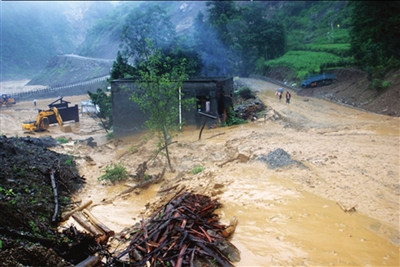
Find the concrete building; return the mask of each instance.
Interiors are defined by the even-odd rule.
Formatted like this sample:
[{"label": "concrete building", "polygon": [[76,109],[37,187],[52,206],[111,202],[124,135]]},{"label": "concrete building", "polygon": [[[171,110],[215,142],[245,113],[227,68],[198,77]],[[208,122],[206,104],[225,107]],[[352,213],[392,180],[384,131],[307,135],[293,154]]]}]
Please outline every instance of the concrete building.
[{"label": "concrete building", "polygon": [[[195,98],[197,101],[196,106],[189,110],[182,110],[182,119],[186,125],[195,125],[199,128],[205,122],[205,117],[197,112],[201,112],[218,118],[218,105],[221,109],[221,102],[218,102],[218,94],[224,94],[229,97],[233,92],[233,77],[194,77],[183,83],[182,92],[185,98]],[[138,133],[144,130],[143,126],[148,116],[141,111],[138,106],[129,99],[130,95],[135,89],[135,79],[117,79],[111,81],[112,102],[113,120],[113,125],[114,137],[118,138]],[[208,119],[208,125],[214,124],[216,121],[212,119]]]}]

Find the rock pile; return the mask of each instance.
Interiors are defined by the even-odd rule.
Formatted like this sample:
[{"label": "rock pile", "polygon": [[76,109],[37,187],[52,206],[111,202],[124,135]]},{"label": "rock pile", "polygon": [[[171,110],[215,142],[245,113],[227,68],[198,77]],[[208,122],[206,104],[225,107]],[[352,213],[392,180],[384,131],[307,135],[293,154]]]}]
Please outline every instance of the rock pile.
[{"label": "rock pile", "polygon": [[273,169],[291,166],[293,165],[302,168],[306,168],[306,166],[302,163],[298,161],[292,159],[290,155],[287,152],[280,148],[277,149],[265,155],[258,156],[256,159],[257,160],[264,162],[268,165],[268,168]]}]

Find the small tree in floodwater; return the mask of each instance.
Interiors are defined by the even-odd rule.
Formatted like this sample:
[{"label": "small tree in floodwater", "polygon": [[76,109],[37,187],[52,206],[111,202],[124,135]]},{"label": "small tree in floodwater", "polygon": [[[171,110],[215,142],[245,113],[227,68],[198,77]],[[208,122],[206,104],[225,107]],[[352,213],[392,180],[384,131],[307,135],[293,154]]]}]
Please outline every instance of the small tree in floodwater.
[{"label": "small tree in floodwater", "polygon": [[[149,119],[145,123],[145,127],[149,129],[151,133],[156,134],[159,139],[159,146],[160,150],[164,150],[168,163],[169,168],[172,170],[169,153],[168,146],[171,140],[170,134],[177,131],[181,125],[178,120],[179,112],[179,105],[183,108],[187,108],[194,105],[194,99],[183,99],[179,88],[181,88],[184,80],[187,80],[188,76],[186,73],[186,60],[183,59],[178,63],[168,56],[162,55],[161,49],[157,49],[151,56],[149,56],[147,61],[141,63],[138,69],[139,76],[135,86],[135,91],[130,95],[130,100],[138,105],[144,113],[149,115]],[[147,44],[152,47],[151,40]]]},{"label": "small tree in floodwater", "polygon": [[87,90],[87,92],[94,106],[95,110],[90,116],[96,121],[98,122],[101,127],[105,130],[107,134],[107,138],[112,137],[112,127],[113,123],[112,112],[112,103],[111,94],[108,93],[109,89],[104,89],[98,88],[95,94],[91,92]]}]

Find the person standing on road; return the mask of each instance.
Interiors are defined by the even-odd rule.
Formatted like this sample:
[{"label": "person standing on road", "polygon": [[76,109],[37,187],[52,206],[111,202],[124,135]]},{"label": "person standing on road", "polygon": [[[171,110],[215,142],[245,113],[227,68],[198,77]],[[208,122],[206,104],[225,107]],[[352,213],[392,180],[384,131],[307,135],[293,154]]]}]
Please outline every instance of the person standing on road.
[{"label": "person standing on road", "polygon": [[34,99],[33,102],[34,106],[36,106],[36,99]]},{"label": "person standing on road", "polygon": [[289,91],[287,91],[286,96],[286,103],[289,104],[290,103],[291,93],[290,95]]}]

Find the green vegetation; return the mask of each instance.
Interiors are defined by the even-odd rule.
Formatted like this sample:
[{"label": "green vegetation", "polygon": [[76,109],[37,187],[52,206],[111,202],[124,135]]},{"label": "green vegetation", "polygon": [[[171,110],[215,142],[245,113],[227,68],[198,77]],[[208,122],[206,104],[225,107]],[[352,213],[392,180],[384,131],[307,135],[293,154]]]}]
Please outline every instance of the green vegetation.
[{"label": "green vegetation", "polygon": [[98,180],[101,181],[106,181],[115,182],[125,180],[128,178],[128,174],[124,165],[120,162],[116,163],[110,163],[112,164],[106,166],[105,169],[105,174],[99,177]]},{"label": "green vegetation", "polygon": [[203,171],[205,168],[201,166],[195,166],[191,171],[192,175],[193,173],[194,175],[199,173]]},{"label": "green vegetation", "polygon": [[233,109],[229,108],[227,111],[227,113],[226,126],[230,126],[244,124],[248,123],[248,120],[246,120],[236,117],[234,112]]},{"label": "green vegetation", "polygon": [[64,164],[65,162],[65,165],[69,166],[73,166],[74,165],[74,161],[72,157],[68,156],[67,155],[67,159],[66,157]]},{"label": "green vegetation", "polygon": [[64,137],[59,137],[55,139],[57,140],[56,141],[60,143],[60,144],[64,144],[69,142],[69,139]]},{"label": "green vegetation", "polygon": [[39,237],[41,236],[40,232],[41,232],[39,228],[34,221],[29,221],[29,224],[31,228],[33,235]]},{"label": "green vegetation", "polygon": [[171,140],[171,133],[178,131],[180,125],[177,120],[179,112],[179,104],[184,108],[188,108],[194,105],[194,99],[188,99],[182,98],[181,102],[179,103],[179,96],[180,92],[178,89],[182,86],[183,81],[187,79],[186,66],[187,61],[183,59],[176,65],[176,60],[161,53],[161,49],[154,49],[153,43],[147,39],[148,50],[154,51],[154,53],[148,57],[148,60],[141,63],[137,71],[139,75],[138,79],[135,85],[136,89],[131,95],[130,100],[138,105],[145,114],[149,114],[149,118],[145,123],[145,127],[149,130],[151,134],[155,134],[159,139],[159,148],[164,150],[168,163],[169,168],[172,169],[169,153],[168,146]]},{"label": "green vegetation", "polygon": [[211,1],[207,3],[209,15],[209,19],[204,22],[204,17],[201,13],[197,18],[195,40],[196,50],[201,51],[203,60],[208,63],[205,66],[208,75],[234,75],[247,76],[255,72],[257,60],[265,60],[277,58],[285,53],[286,49],[286,31],[284,25],[278,20],[272,19],[268,19],[267,9],[264,2],[249,2],[241,5],[234,1]]},{"label": "green vegetation", "polygon": [[14,194],[16,193],[14,193],[12,188],[8,189],[7,189],[0,187],[0,193],[4,194],[9,197],[16,195]]},{"label": "green vegetation", "polygon": [[349,5],[354,9],[351,17],[352,27],[350,34],[351,38],[351,52],[355,59],[355,61],[361,68],[367,72],[367,76],[371,84],[371,88],[380,90],[390,85],[383,81],[385,74],[391,69],[400,67],[400,37],[398,33],[400,32],[400,19],[399,15],[400,9],[400,3],[397,1],[349,1]]},{"label": "green vegetation", "polygon": [[110,73],[110,80],[124,78],[129,78],[133,77],[132,75],[134,72],[134,68],[130,65],[128,63],[128,59],[125,57],[123,57],[120,51],[118,51],[116,61],[114,61],[112,69]]},{"label": "green vegetation", "polygon": [[129,149],[130,152],[132,153],[136,153],[138,150],[137,146],[132,145]]},{"label": "green vegetation", "polygon": [[91,116],[94,120],[98,122],[101,127],[105,130],[107,134],[107,138],[113,138],[112,131],[112,97],[107,88],[105,89],[98,88],[95,94],[89,91],[87,92],[91,100],[95,107],[98,107],[98,110],[93,114]]},{"label": "green vegetation", "polygon": [[[394,34],[400,31],[400,5],[398,1],[349,1],[210,1],[206,2],[206,10],[197,14],[192,31],[179,36],[171,22],[181,6],[176,2],[122,2],[114,7],[104,3],[92,8],[88,16],[98,21],[87,32],[86,41],[81,45],[79,54],[86,56],[99,57],[116,53],[109,47],[121,47],[111,74],[111,78],[138,77],[142,62],[147,61],[154,51],[146,45],[146,39],[151,39],[155,49],[161,49],[163,55],[168,56],[173,64],[179,65],[182,60],[186,60],[186,73],[191,76],[247,76],[251,74],[265,75],[267,71],[278,66],[285,66],[293,69],[296,74],[295,79],[302,80],[307,73],[319,73],[334,68],[356,66],[366,71],[372,87],[377,89],[388,87],[383,78],[389,70],[400,66],[399,59],[400,35]],[[11,73],[41,68],[51,55],[72,50],[73,45],[70,37],[74,32],[72,27],[64,27],[60,25],[71,25],[63,15],[55,23],[43,24],[43,18],[54,18],[54,14],[49,14],[50,9],[41,3],[36,6],[32,4],[17,7],[17,3],[5,2],[3,6],[3,38],[9,40],[2,48],[3,56],[1,60],[4,66],[9,66]],[[77,70],[67,61],[61,68],[51,70],[45,75],[50,76],[54,83],[61,82],[60,75],[71,75],[70,70]],[[92,74],[96,76],[103,72],[101,67],[93,67]],[[13,9],[19,10],[18,16],[11,16]],[[23,35],[23,42],[12,41]],[[55,29],[62,33],[53,38]],[[62,10],[67,8],[61,4],[56,9]],[[295,56],[291,53],[302,53]]]},{"label": "green vegetation", "polygon": [[335,55],[331,53],[324,52],[302,51],[290,51],[283,56],[277,59],[268,61],[264,63],[264,72],[269,68],[283,66],[288,67],[297,73],[297,77],[299,80],[304,79],[307,74],[312,73],[320,73],[330,68],[345,67],[351,65],[353,62],[351,58],[344,58]]},{"label": "green vegetation", "polygon": [[[134,64],[137,68],[143,61],[147,61],[153,53],[153,48],[157,48],[166,47],[172,44],[173,40],[175,37],[175,31],[166,10],[157,5],[151,4],[145,4],[141,7],[134,10],[128,15],[122,33],[123,54],[134,59]],[[149,38],[153,42],[153,47],[148,46],[148,42]]]},{"label": "green vegetation", "polygon": [[13,190],[12,188],[8,189],[6,189],[2,187],[0,187],[0,194],[2,194],[6,196],[6,200],[12,205],[15,205],[17,203],[16,200],[16,195]]}]

